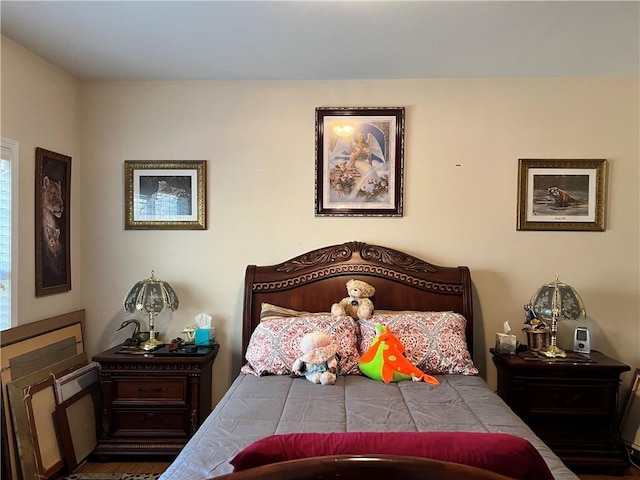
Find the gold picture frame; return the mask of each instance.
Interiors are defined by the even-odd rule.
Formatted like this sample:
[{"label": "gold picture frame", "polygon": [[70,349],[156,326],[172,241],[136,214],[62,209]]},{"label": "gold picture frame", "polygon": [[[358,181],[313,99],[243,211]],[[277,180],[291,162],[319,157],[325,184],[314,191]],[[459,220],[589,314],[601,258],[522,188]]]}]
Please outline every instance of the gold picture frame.
[{"label": "gold picture frame", "polygon": [[607,160],[603,159],[519,159],[518,182],[517,230],[582,231],[605,231]]},{"label": "gold picture frame", "polygon": [[124,166],[125,190],[125,229],[144,230],[206,230],[206,161],[184,160],[182,161],[125,161]]}]

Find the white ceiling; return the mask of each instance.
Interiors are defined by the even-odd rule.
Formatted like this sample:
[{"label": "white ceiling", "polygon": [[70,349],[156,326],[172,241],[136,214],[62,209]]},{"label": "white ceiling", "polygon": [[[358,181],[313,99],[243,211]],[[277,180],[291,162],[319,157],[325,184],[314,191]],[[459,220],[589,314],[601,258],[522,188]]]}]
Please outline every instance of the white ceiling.
[{"label": "white ceiling", "polygon": [[1,33],[81,80],[308,80],[462,77],[573,76],[623,76],[640,74],[640,1],[327,1],[1,1]]}]

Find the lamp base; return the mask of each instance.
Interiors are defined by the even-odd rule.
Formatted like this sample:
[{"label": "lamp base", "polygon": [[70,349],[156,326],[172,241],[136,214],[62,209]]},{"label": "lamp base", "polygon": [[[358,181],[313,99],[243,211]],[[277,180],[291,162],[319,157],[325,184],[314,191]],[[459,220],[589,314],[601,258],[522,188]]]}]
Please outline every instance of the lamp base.
[{"label": "lamp base", "polygon": [[549,345],[544,349],[540,350],[540,354],[541,354],[547,357],[554,358],[566,358],[567,356],[566,352],[555,345]]},{"label": "lamp base", "polygon": [[150,331],[150,335],[148,340],[142,343],[140,346],[142,349],[147,351],[154,350],[158,348],[164,344],[155,338],[156,337],[156,333],[154,331]]}]

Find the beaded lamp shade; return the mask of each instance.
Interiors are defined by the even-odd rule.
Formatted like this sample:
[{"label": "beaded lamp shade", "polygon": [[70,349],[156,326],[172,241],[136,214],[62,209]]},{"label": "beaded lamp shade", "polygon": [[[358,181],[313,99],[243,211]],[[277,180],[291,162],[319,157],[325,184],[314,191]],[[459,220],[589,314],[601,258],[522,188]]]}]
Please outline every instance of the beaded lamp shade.
[{"label": "beaded lamp shade", "polygon": [[531,298],[530,303],[530,307],[535,317],[551,323],[551,339],[550,344],[547,348],[540,352],[548,357],[566,357],[566,352],[557,346],[557,322],[560,320],[577,320],[581,317],[586,317],[586,313],[582,299],[576,290],[568,284],[560,282],[557,274],[554,282],[542,285],[534,294]]},{"label": "beaded lamp shade", "polygon": [[174,290],[167,282],[156,278],[153,271],[151,271],[151,277],[137,282],[129,291],[126,295],[123,302],[124,311],[128,313],[135,313],[139,311],[145,311],[149,316],[149,339],[141,345],[144,350],[152,350],[163,344],[156,339],[155,324],[155,317],[165,309],[176,310],[179,305],[179,300]]}]

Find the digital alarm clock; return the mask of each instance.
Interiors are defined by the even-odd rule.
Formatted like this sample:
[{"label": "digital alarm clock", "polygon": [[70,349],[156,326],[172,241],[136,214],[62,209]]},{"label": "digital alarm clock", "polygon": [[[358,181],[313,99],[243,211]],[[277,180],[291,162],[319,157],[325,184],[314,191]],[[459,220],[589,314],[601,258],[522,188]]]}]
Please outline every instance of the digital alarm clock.
[{"label": "digital alarm clock", "polygon": [[590,338],[588,329],[585,327],[576,327],[574,335],[574,346],[573,351],[581,353],[590,353]]}]

